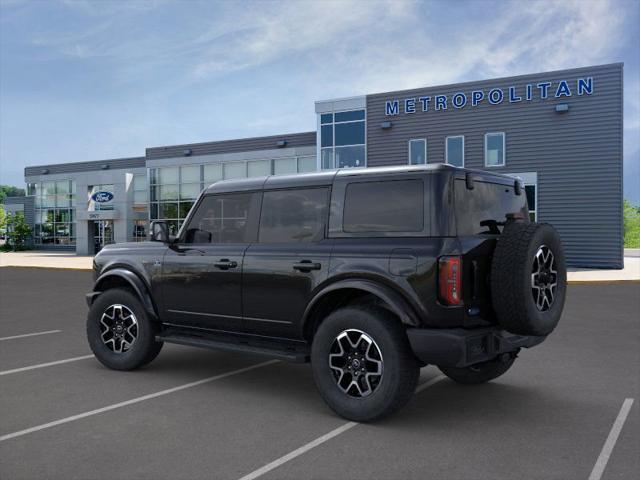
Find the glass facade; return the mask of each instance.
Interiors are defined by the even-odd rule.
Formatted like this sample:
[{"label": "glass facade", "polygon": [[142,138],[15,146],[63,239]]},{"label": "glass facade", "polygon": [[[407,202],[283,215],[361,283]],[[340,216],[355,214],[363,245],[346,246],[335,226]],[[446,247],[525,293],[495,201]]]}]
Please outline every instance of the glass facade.
[{"label": "glass facade", "polygon": [[70,180],[58,180],[29,184],[28,190],[35,198],[34,244],[39,245],[75,245],[76,239],[75,211],[74,207],[76,191],[75,181]]},{"label": "glass facade", "polygon": [[321,114],[320,121],[321,165],[323,169],[362,167],[366,167],[366,145],[365,110],[353,110],[340,112]]},{"label": "glass facade", "polygon": [[302,156],[273,159],[264,159],[200,165],[173,166],[153,168],[149,169],[149,220],[162,220],[167,222],[170,234],[176,234],[194,203],[201,190],[218,180],[275,175],[302,173],[316,171],[316,156]]}]

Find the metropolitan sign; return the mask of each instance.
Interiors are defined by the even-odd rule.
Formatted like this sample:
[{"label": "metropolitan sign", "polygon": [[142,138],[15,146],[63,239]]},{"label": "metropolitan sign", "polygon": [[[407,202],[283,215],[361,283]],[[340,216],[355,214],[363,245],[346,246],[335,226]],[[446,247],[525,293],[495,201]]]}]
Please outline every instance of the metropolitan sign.
[{"label": "metropolitan sign", "polygon": [[510,86],[506,88],[494,88],[486,90],[473,90],[469,92],[458,92],[448,96],[444,95],[426,96],[387,100],[385,104],[385,115],[413,114],[419,111],[425,112],[429,111],[431,105],[433,111],[446,110],[450,107],[461,109],[468,105],[475,107],[485,102],[491,105],[496,105],[507,101],[513,103],[530,101],[536,98],[544,100],[552,96],[556,98],[570,97],[574,95],[592,95],[594,88],[593,77],[578,78],[575,83],[563,80],[556,83],[550,82],[542,82],[535,84],[528,84],[522,87]]}]

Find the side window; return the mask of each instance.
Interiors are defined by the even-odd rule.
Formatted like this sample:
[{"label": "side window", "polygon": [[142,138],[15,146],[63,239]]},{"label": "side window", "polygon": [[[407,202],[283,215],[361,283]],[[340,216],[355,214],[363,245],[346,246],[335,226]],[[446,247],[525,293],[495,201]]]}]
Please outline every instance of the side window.
[{"label": "side window", "polygon": [[268,191],[263,194],[263,200],[259,231],[259,241],[263,243],[292,243],[317,241],[323,238],[327,216],[329,191],[325,188],[313,188],[311,189],[303,189],[272,191]]},{"label": "side window", "polygon": [[348,233],[371,232],[421,232],[424,227],[424,187],[423,180],[404,180],[352,183],[348,185],[346,189],[343,219],[343,230]]},{"label": "side window", "polygon": [[417,165],[426,163],[427,147],[427,143],[426,139],[413,139],[409,141],[409,165]]},{"label": "side window", "polygon": [[253,193],[235,193],[206,196],[198,206],[192,217],[186,230],[184,239],[185,243],[195,243],[199,244],[206,243],[243,243],[255,241],[255,220],[259,206],[259,194]]}]

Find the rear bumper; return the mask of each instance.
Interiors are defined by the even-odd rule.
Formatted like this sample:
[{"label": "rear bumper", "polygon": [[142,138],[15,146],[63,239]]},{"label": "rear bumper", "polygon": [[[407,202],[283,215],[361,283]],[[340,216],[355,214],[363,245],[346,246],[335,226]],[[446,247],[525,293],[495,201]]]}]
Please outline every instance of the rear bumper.
[{"label": "rear bumper", "polygon": [[456,328],[452,329],[430,329],[410,328],[406,330],[413,351],[417,358],[426,364],[454,367],[463,367],[490,360],[501,354],[516,351],[521,348],[528,348],[540,344],[547,336],[524,336],[511,334],[497,327],[485,327],[487,328],[469,329]]}]

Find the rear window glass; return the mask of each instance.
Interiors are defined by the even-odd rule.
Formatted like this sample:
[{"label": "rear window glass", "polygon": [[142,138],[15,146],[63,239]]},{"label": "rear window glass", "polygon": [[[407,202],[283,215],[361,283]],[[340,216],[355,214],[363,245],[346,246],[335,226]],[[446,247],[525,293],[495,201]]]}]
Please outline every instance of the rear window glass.
[{"label": "rear window glass", "polygon": [[516,196],[511,186],[475,181],[473,190],[467,190],[465,180],[456,180],[455,184],[457,229],[458,235],[473,235],[481,233],[489,233],[489,227],[480,223],[488,221],[504,222],[508,213],[516,214],[521,213],[525,219],[529,217],[526,208],[526,194]]},{"label": "rear window glass", "polygon": [[270,191],[264,193],[259,233],[259,241],[265,243],[289,243],[310,242],[322,239],[324,235],[328,205],[328,188],[316,188],[314,189],[305,189]]},{"label": "rear window glass", "polygon": [[424,185],[422,180],[410,180],[384,181],[373,182],[352,183],[347,186],[346,190],[343,220],[343,230],[348,233],[371,232],[421,232],[424,227]]}]

